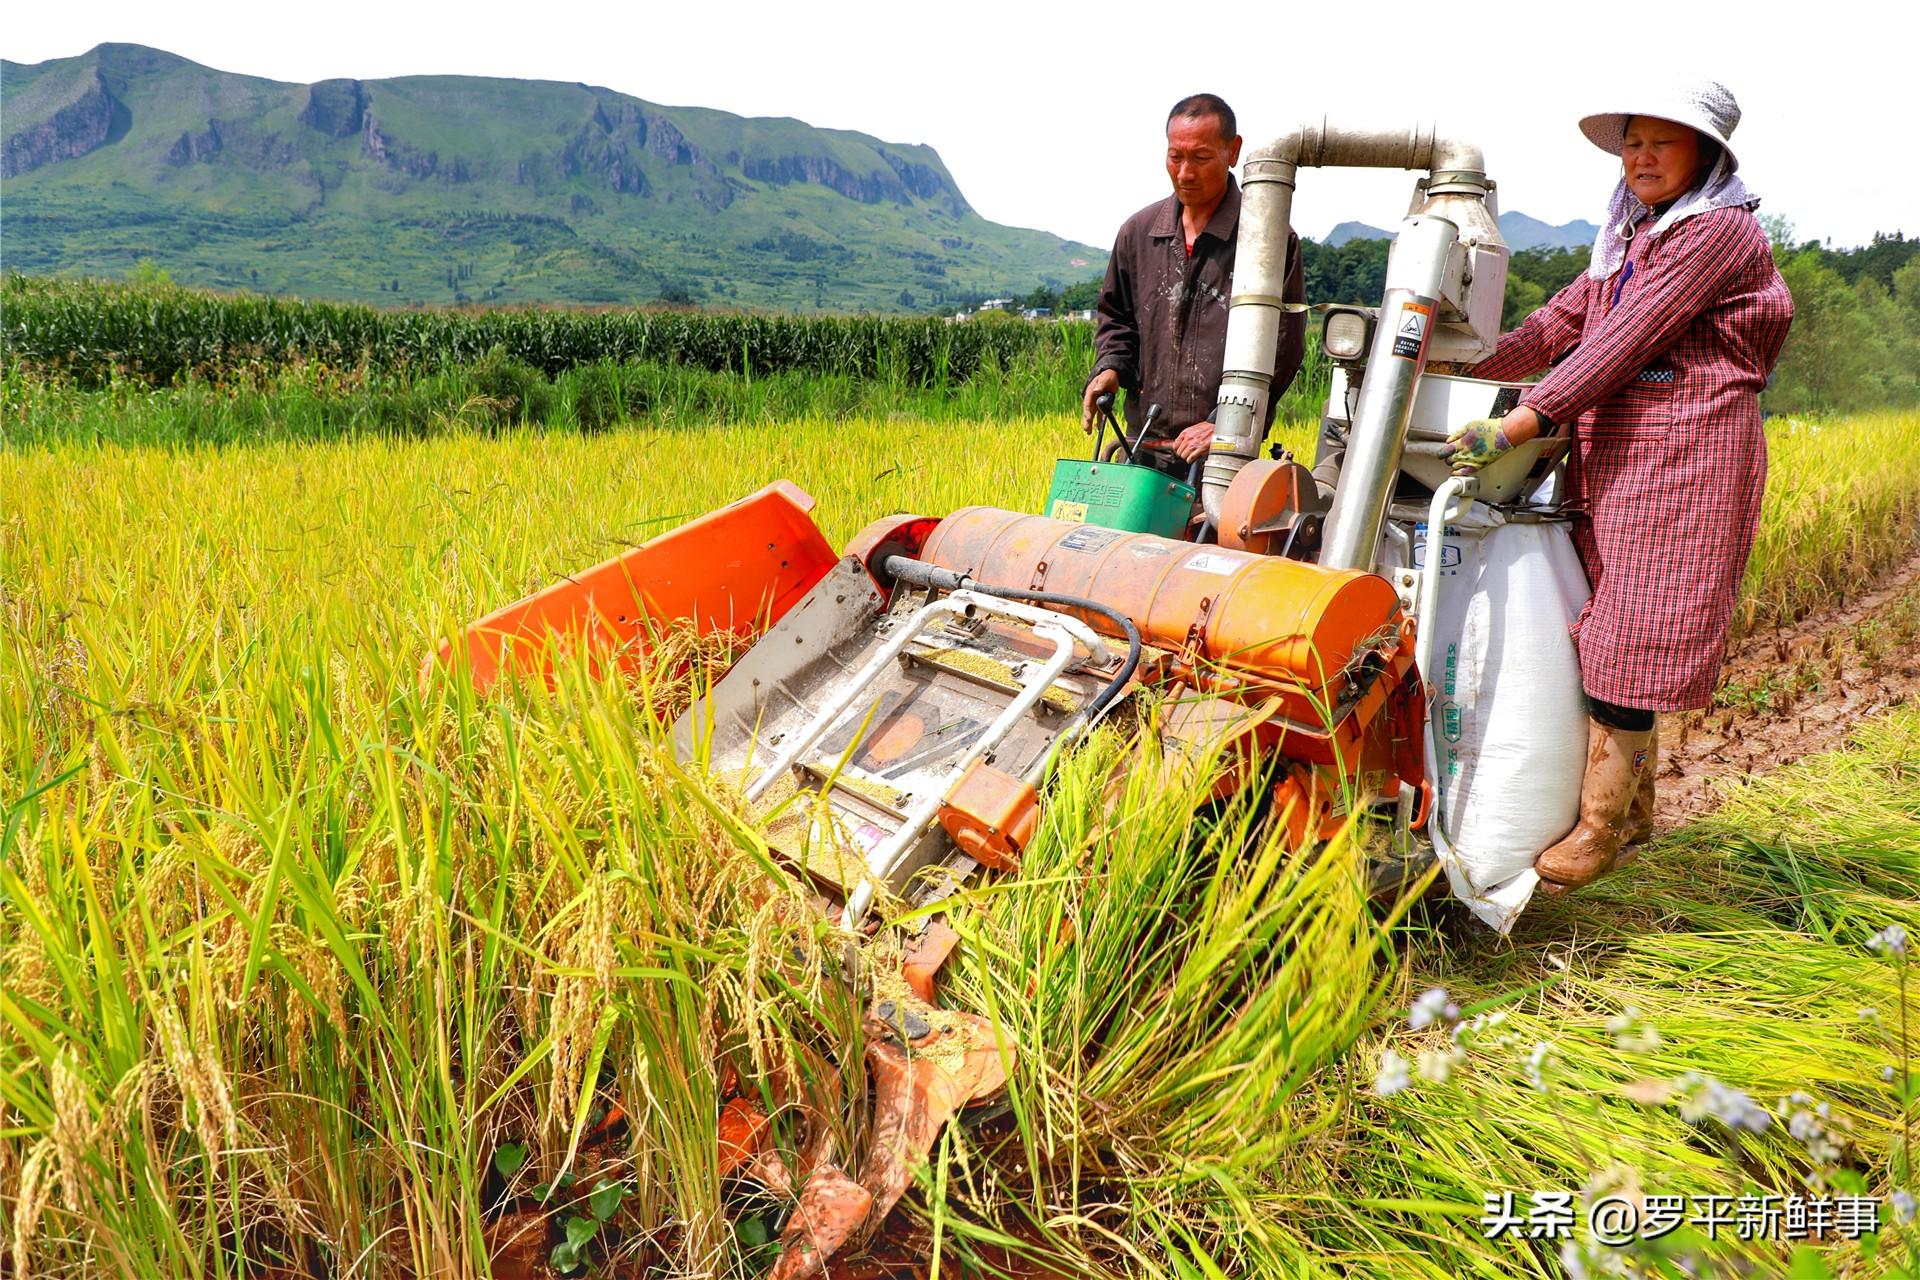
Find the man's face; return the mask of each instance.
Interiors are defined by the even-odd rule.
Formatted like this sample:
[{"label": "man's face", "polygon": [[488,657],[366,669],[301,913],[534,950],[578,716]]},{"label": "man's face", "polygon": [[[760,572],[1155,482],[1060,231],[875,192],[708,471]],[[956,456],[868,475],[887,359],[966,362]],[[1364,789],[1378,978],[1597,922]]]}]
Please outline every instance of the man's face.
[{"label": "man's face", "polygon": [[1207,208],[1217,203],[1226,191],[1231,168],[1238,160],[1241,144],[1239,136],[1229,139],[1222,137],[1222,121],[1215,114],[1196,118],[1176,117],[1167,124],[1166,168],[1178,200],[1185,207]]}]

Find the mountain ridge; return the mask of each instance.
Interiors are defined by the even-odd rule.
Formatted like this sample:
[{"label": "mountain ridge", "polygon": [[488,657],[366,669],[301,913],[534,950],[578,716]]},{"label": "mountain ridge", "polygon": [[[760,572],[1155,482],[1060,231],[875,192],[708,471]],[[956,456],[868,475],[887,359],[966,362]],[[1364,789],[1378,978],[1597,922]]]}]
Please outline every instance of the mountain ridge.
[{"label": "mountain ridge", "polygon": [[974,211],[935,149],[778,117],[744,117],[710,108],[668,106],[586,83],[437,75],[289,83],[217,70],[148,46],[107,43],[74,58],[0,66],[7,132],[0,144],[0,176],[7,180],[8,267],[118,274],[147,256],[185,283],[260,288],[380,302],[511,301],[694,301],[803,310],[914,309],[963,296],[1071,283],[1099,272],[1106,252],[1042,232],[991,223]]},{"label": "mountain ridge", "polygon": [[[1550,224],[1517,211],[1499,214],[1498,223],[1502,236],[1509,248],[1516,251],[1534,248],[1578,248],[1591,246],[1598,230],[1596,225],[1580,219],[1558,225]],[[1331,229],[1323,243],[1331,247],[1337,247],[1352,240],[1375,239],[1391,239],[1393,232],[1356,221],[1343,221]]]}]

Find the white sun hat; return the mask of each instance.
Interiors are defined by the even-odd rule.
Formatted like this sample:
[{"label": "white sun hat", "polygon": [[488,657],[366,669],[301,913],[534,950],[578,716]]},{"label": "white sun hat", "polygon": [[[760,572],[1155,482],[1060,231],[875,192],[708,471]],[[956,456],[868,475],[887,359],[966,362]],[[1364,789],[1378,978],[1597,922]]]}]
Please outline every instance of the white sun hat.
[{"label": "white sun hat", "polygon": [[1614,155],[1622,154],[1627,123],[1632,116],[1652,116],[1684,125],[1719,143],[1725,151],[1729,173],[1738,168],[1738,159],[1729,140],[1742,115],[1731,91],[1716,81],[1701,81],[1690,84],[1652,87],[1630,96],[1636,100],[1632,110],[1589,114],[1580,120],[1581,132],[1600,149]]},{"label": "white sun hat", "polygon": [[1750,211],[1759,207],[1760,200],[1735,173],[1739,162],[1729,140],[1742,115],[1730,91],[1717,82],[1703,81],[1688,85],[1622,93],[1617,101],[1636,103],[1632,111],[1595,113],[1580,120],[1581,130],[1596,146],[1615,156],[1623,152],[1627,120],[1634,116],[1649,116],[1680,123],[1717,142],[1723,151],[1710,170],[1648,225],[1642,222],[1654,213],[1630,190],[1624,174],[1619,177],[1597,233],[1586,275],[1595,280],[1608,280],[1620,269],[1638,227],[1646,226],[1645,235],[1656,238],[1691,217],[1718,209],[1738,206]]}]

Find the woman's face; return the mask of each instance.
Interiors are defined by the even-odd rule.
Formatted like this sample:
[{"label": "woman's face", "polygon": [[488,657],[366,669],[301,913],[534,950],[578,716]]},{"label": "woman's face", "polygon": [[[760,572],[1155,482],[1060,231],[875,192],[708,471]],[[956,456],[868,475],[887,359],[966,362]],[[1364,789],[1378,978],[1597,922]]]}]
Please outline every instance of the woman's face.
[{"label": "woman's face", "polygon": [[1690,127],[1655,117],[1635,116],[1628,119],[1622,156],[1625,177],[1630,191],[1645,205],[1654,206],[1681,195],[1693,185],[1699,163],[1699,135]]}]

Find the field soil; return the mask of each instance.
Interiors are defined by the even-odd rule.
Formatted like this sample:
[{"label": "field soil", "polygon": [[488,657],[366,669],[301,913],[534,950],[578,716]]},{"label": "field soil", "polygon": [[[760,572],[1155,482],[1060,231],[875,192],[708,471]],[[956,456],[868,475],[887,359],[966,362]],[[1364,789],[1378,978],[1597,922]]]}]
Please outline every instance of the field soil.
[{"label": "field soil", "polygon": [[1920,552],[1919,548],[1900,567],[1853,600],[1789,626],[1753,633],[1732,646],[1714,708],[1660,716],[1660,760],[1655,817],[1657,833],[1666,834],[1716,807],[1725,781],[1772,770],[1810,754],[1840,749],[1854,725],[1866,717],[1920,697]]}]

